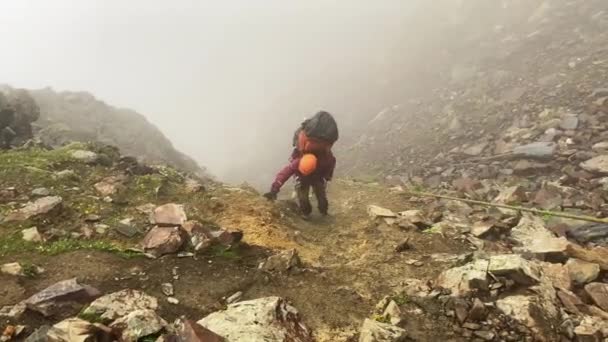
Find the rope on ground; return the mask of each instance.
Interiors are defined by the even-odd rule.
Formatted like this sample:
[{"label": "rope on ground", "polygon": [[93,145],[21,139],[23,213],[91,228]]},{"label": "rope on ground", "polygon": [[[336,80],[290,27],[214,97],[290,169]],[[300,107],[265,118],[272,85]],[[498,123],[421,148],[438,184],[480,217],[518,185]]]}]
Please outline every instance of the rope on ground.
[{"label": "rope on ground", "polygon": [[604,219],[600,218],[582,215],[578,215],[561,212],[557,212],[532,208],[488,202],[476,200],[468,199],[445,195],[441,195],[427,192],[405,190],[403,194],[418,197],[432,197],[463,202],[483,206],[501,208],[519,211],[523,211],[541,215],[546,215],[571,219],[597,223],[608,224],[608,219]]}]

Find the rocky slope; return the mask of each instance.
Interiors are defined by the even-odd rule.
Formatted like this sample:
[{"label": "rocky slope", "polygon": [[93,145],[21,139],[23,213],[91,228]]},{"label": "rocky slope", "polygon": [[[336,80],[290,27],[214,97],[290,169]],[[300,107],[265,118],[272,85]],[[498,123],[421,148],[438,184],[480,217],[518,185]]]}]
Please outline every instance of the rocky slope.
[{"label": "rocky slope", "polygon": [[[428,29],[429,34],[436,34],[439,46],[421,47],[421,55],[442,52],[424,60],[425,70],[430,69],[429,81],[419,85],[417,90],[399,94],[400,100],[371,118],[358,140],[342,153],[341,161],[349,174],[370,177],[406,177],[409,172],[422,167],[428,160],[468,142],[480,140],[491,140],[509,128],[515,118],[535,117],[545,110],[593,115],[587,99],[596,89],[605,87],[608,55],[605,45],[608,22],[606,3],[601,1],[565,1],[493,2],[489,11],[478,2],[471,2],[468,6],[454,8],[453,17],[435,31]],[[488,14],[482,22],[475,19],[478,13]],[[477,22],[475,28],[462,23]],[[408,82],[407,77],[394,82]],[[433,9],[422,7],[421,12]]]},{"label": "rocky slope", "polygon": [[[27,91],[34,99],[40,109],[40,117],[35,123],[36,135],[43,143],[53,146],[59,146],[67,142],[74,141],[86,142],[90,141],[99,142],[119,147],[125,154],[135,156],[149,163],[160,163],[172,165],[183,170],[201,175],[205,175],[205,170],[189,157],[176,150],[171,143],[160,130],[146,120],[144,116],[131,110],[113,107],[97,99],[91,94],[84,92],[57,92],[49,88]],[[10,92],[12,88],[4,86],[0,91]]]}]

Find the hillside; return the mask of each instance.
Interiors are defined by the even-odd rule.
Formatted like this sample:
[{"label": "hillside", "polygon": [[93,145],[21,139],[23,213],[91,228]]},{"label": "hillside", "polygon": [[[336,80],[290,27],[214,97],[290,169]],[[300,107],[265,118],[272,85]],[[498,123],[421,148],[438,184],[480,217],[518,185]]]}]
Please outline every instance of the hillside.
[{"label": "hillside", "polygon": [[49,88],[28,91],[40,108],[40,118],[34,123],[36,136],[46,144],[53,146],[58,146],[71,141],[95,141],[119,147],[127,155],[135,156],[150,163],[160,163],[169,164],[186,171],[205,176],[205,170],[198,165],[194,160],[175,149],[170,140],[166,138],[160,130],[152,124],[142,115],[132,110],[113,107],[97,99],[91,94],[84,92],[57,92]]}]

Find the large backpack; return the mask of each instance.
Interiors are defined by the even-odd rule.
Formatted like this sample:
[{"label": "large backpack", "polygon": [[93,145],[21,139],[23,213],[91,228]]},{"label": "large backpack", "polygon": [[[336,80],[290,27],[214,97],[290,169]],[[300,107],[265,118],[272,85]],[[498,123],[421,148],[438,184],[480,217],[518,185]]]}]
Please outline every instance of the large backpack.
[{"label": "large backpack", "polygon": [[320,111],[311,118],[304,121],[299,129],[294,133],[293,146],[303,153],[318,153],[329,152],[334,143],[338,140],[339,136],[337,124],[335,120],[330,113],[324,111]]}]

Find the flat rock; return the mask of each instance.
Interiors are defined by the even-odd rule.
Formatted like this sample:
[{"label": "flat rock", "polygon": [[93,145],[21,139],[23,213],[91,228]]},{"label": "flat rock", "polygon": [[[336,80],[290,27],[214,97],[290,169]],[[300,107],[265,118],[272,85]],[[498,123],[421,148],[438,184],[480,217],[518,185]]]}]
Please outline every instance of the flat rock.
[{"label": "flat rock", "polygon": [[290,249],[292,250],[283,251],[270,257],[264,262],[260,265],[260,269],[269,272],[286,272],[296,267],[300,266],[301,262],[298,253],[296,249]]},{"label": "flat rock", "polygon": [[592,146],[592,150],[598,153],[608,153],[608,141],[603,141],[605,142],[600,142],[595,144]]},{"label": "flat rock", "polygon": [[110,328],[114,329],[117,331],[121,331],[121,337],[123,341],[139,341],[140,338],[154,334],[155,334],[163,329],[167,326],[167,322],[165,321],[152,310],[146,309],[141,310],[130,311],[126,316],[121,317],[111,323]]},{"label": "flat rock", "polygon": [[592,173],[604,175],[608,175],[608,154],[604,154],[590,159],[580,164],[580,165],[584,170]]},{"label": "flat rock", "polygon": [[365,319],[360,332],[359,342],[404,342],[408,338],[406,330],[396,326],[389,324],[378,322],[374,320],[369,319]]},{"label": "flat rock", "polygon": [[563,237],[556,237],[546,228],[542,219],[529,214],[524,214],[520,220],[519,224],[511,230],[511,239],[517,243],[518,247],[513,248],[514,252],[531,254],[537,256],[543,257],[548,254],[555,255],[564,255],[569,244],[567,239]]},{"label": "flat rock", "polygon": [[49,342],[84,342],[97,341],[96,334],[97,329],[94,324],[79,318],[69,318],[52,326],[47,332],[46,336]]},{"label": "flat rock", "polygon": [[187,221],[187,217],[183,205],[180,205],[172,203],[169,203],[155,208],[152,214],[152,223],[161,226],[181,226]]},{"label": "flat rock", "polygon": [[602,283],[591,283],[584,287],[585,291],[596,305],[601,309],[608,312],[608,284]]},{"label": "flat rock", "polygon": [[486,142],[481,142],[483,143],[476,144],[467,148],[463,150],[463,153],[469,156],[477,156],[481,154],[486,148],[489,144]]},{"label": "flat rock", "polygon": [[489,220],[487,221],[479,221],[474,223],[471,227],[470,233],[476,237],[483,237],[489,234],[495,226],[495,222]]},{"label": "flat rock", "polygon": [[36,188],[31,191],[31,194],[34,196],[40,197],[49,196],[50,194],[50,190],[46,188],[42,187],[40,188]]},{"label": "flat rock", "polygon": [[68,309],[76,306],[79,308],[81,304],[85,303],[99,296],[100,292],[96,289],[87,285],[79,284],[75,278],[56,283],[37,293],[24,301],[28,309],[38,312],[45,316],[51,316],[57,313],[65,313]]},{"label": "flat rock", "polygon": [[551,159],[553,156],[557,148],[557,144],[550,142],[536,142],[525,145],[518,146],[513,149],[513,153],[517,156],[526,158],[541,159]]},{"label": "flat rock", "polygon": [[586,310],[586,304],[583,303],[580,298],[573,293],[569,291],[564,290],[560,290],[557,292],[557,296],[566,310],[568,312],[577,315],[581,315],[581,311],[582,312]]},{"label": "flat rock", "polygon": [[57,196],[46,196],[38,199],[32,202],[27,203],[24,207],[18,210],[11,212],[4,220],[5,222],[24,221],[31,218],[39,215],[46,214],[60,206],[63,201],[61,197]]},{"label": "flat rock", "polygon": [[479,259],[463,266],[453,268],[446,270],[439,275],[435,284],[439,287],[450,290],[453,296],[464,296],[477,289],[486,290],[488,285],[487,276],[487,272],[489,264],[490,263],[486,260]]},{"label": "flat rock", "polygon": [[229,341],[234,342],[263,342],[270,341],[293,342],[312,342],[313,338],[309,330],[301,321],[300,315],[296,309],[285,302],[281,297],[267,297],[254,300],[246,301],[228,305],[226,310],[213,313],[204,318],[197,323]]},{"label": "flat rock", "polygon": [[502,255],[495,255],[490,257],[487,271],[496,276],[503,276],[512,280],[521,285],[527,286],[537,284],[540,280],[540,270],[533,264],[524,259],[520,255],[514,254],[506,254]]},{"label": "flat rock", "polygon": [[160,227],[156,226],[147,233],[142,242],[142,246],[144,250],[158,256],[176,253],[180,251],[184,245],[186,239],[184,231],[179,227]]},{"label": "flat rock", "polygon": [[398,216],[394,212],[388,209],[374,205],[369,205],[368,208],[368,213],[372,219],[379,218],[395,218]]},{"label": "flat rock", "polygon": [[94,152],[85,150],[75,150],[70,153],[72,158],[80,161],[86,163],[90,164],[94,163],[98,160],[98,156],[99,155]]},{"label": "flat rock", "polygon": [[43,240],[37,228],[38,227],[30,227],[32,228],[28,228],[21,231],[22,233],[22,239],[29,242],[42,242]]},{"label": "flat rock", "polygon": [[577,115],[575,114],[566,114],[561,117],[560,127],[564,130],[574,130],[578,128],[579,120]]},{"label": "flat rock", "polygon": [[593,281],[598,277],[600,272],[600,268],[598,264],[588,262],[573,258],[570,258],[566,264],[569,274],[573,282],[578,285],[584,285]]},{"label": "flat rock", "polygon": [[526,201],[526,192],[523,186],[510,186],[512,187],[502,188],[497,196],[494,200],[494,202],[505,204],[518,204],[522,202]]},{"label": "flat rock", "polygon": [[158,309],[158,303],[157,299],[140,291],[130,289],[126,289],[111,294],[105,295],[97,299],[93,302],[85,309],[84,314],[89,315],[98,316],[104,320],[113,321],[120,317],[124,316],[131,312],[138,310],[154,310]]}]

